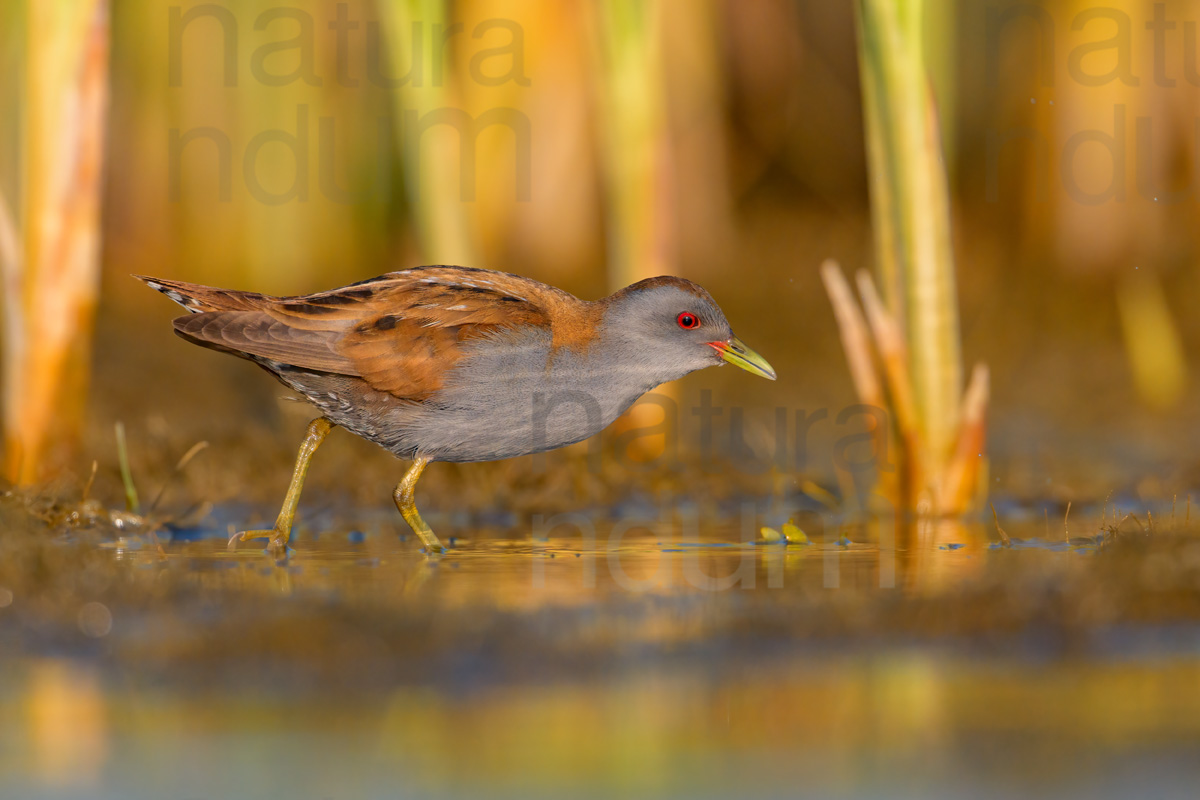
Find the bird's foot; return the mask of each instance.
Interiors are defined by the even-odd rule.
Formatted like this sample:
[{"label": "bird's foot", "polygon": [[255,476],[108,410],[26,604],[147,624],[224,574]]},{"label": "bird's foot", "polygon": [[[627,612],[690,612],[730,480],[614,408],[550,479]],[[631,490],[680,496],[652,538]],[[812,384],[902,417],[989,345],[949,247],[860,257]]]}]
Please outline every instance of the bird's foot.
[{"label": "bird's foot", "polygon": [[418,538],[426,554],[433,556],[445,554],[448,550],[441,542],[437,536],[423,520],[413,504],[402,505],[398,499],[397,503],[403,516],[413,532]]},{"label": "bird's foot", "polygon": [[415,485],[425,467],[429,462],[427,458],[419,457],[414,460],[412,465],[394,491],[393,495],[396,506],[414,533],[420,541],[427,555],[440,555],[445,553],[446,549],[434,533],[421,517],[415,505],[414,494]]},{"label": "bird's foot", "polygon": [[419,535],[423,547],[427,555],[437,556],[447,553],[447,549],[430,529],[426,535]]},{"label": "bird's foot", "polygon": [[228,541],[228,547],[231,551],[236,549],[238,542],[264,538],[268,539],[267,548],[276,555],[286,554],[288,542],[290,538],[290,529],[283,529],[279,527],[267,530],[250,530],[233,534]]}]

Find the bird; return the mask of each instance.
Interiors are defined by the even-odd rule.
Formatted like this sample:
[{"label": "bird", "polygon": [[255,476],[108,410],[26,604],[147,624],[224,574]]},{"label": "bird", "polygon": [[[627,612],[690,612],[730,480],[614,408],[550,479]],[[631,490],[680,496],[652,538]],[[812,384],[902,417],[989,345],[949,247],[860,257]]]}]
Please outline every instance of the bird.
[{"label": "bird", "polygon": [[174,332],[188,342],[253,361],[312,404],[320,414],[307,426],[284,502],[272,529],[236,533],[229,544],[264,537],[272,550],[286,552],[304,479],[315,451],[334,427],[341,427],[412,463],[393,492],[394,503],[428,554],[446,550],[415,508],[415,484],[430,462],[484,462],[543,452],[575,443],[601,432],[646,392],[700,369],[729,363],[773,381],[777,375],[768,362],[734,335],[724,313],[704,288],[678,276],[645,278],[598,301],[586,301],[553,286],[513,274],[472,267],[436,265],[399,270],[328,291],[300,296],[274,296],[134,275],[190,312],[173,320]]}]

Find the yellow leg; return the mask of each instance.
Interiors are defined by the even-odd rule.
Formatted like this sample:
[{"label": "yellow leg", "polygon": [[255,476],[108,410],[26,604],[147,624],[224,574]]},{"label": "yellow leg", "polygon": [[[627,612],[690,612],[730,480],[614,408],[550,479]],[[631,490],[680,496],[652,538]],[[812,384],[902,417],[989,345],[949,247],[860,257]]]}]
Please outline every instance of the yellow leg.
[{"label": "yellow leg", "polygon": [[433,532],[421,517],[416,507],[414,497],[415,486],[424,469],[429,462],[428,458],[418,457],[411,466],[395,489],[393,494],[396,505],[402,515],[429,553],[442,553],[446,550]]},{"label": "yellow leg", "polygon": [[236,542],[259,538],[268,538],[270,548],[276,552],[285,551],[289,540],[296,510],[306,474],[314,453],[334,426],[327,418],[320,417],[310,423],[298,454],[289,488],[273,529],[245,531],[235,535],[229,542],[232,547]]}]

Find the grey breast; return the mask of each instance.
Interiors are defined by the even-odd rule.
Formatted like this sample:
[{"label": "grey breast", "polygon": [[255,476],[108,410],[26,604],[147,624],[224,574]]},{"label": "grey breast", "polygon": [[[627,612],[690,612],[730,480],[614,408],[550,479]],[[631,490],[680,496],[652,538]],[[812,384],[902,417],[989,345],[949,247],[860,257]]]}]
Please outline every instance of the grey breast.
[{"label": "grey breast", "polygon": [[415,452],[434,460],[462,462],[496,460],[550,450],[586,439],[604,429],[645,392],[659,383],[639,368],[627,369],[602,356],[603,346],[582,353],[564,347],[552,353],[550,332],[539,330],[482,339],[470,345],[466,355],[448,377],[442,390],[410,412],[396,430],[395,440],[384,446],[399,454]]}]

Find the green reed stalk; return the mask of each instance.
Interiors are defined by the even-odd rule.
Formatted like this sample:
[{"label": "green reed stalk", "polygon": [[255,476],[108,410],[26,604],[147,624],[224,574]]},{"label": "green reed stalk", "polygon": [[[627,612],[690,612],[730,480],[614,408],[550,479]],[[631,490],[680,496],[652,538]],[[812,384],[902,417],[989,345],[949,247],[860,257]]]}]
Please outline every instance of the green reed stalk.
[{"label": "green reed stalk", "polygon": [[597,84],[604,179],[609,200],[609,285],[614,290],[643,278],[671,272],[669,244],[669,205],[665,200],[668,144],[658,28],[658,5],[637,0],[614,0],[594,5],[598,52],[593,74]]},{"label": "green reed stalk", "polygon": [[468,135],[461,138],[449,121],[455,113],[465,113],[455,86],[455,69],[444,44],[451,21],[451,4],[446,0],[386,0],[381,7],[391,60],[392,77],[397,78],[411,70],[410,80],[393,93],[398,138],[408,201],[425,263],[475,264],[475,249],[460,189],[460,168],[469,162],[461,156],[462,148],[474,146]]},{"label": "green reed stalk", "polygon": [[960,349],[955,278],[950,229],[948,189],[937,116],[927,72],[923,38],[923,4],[921,0],[858,0],[859,44],[876,245],[877,272],[885,306],[899,324],[908,348],[908,363],[915,399],[922,460],[936,480],[952,453],[958,433],[963,374]]},{"label": "green reed stalk", "polygon": [[957,108],[956,95],[959,83],[959,61],[957,28],[960,10],[958,0],[941,0],[926,5],[924,16],[924,52],[939,119],[943,149],[951,162],[957,150],[958,135],[956,123]]}]

